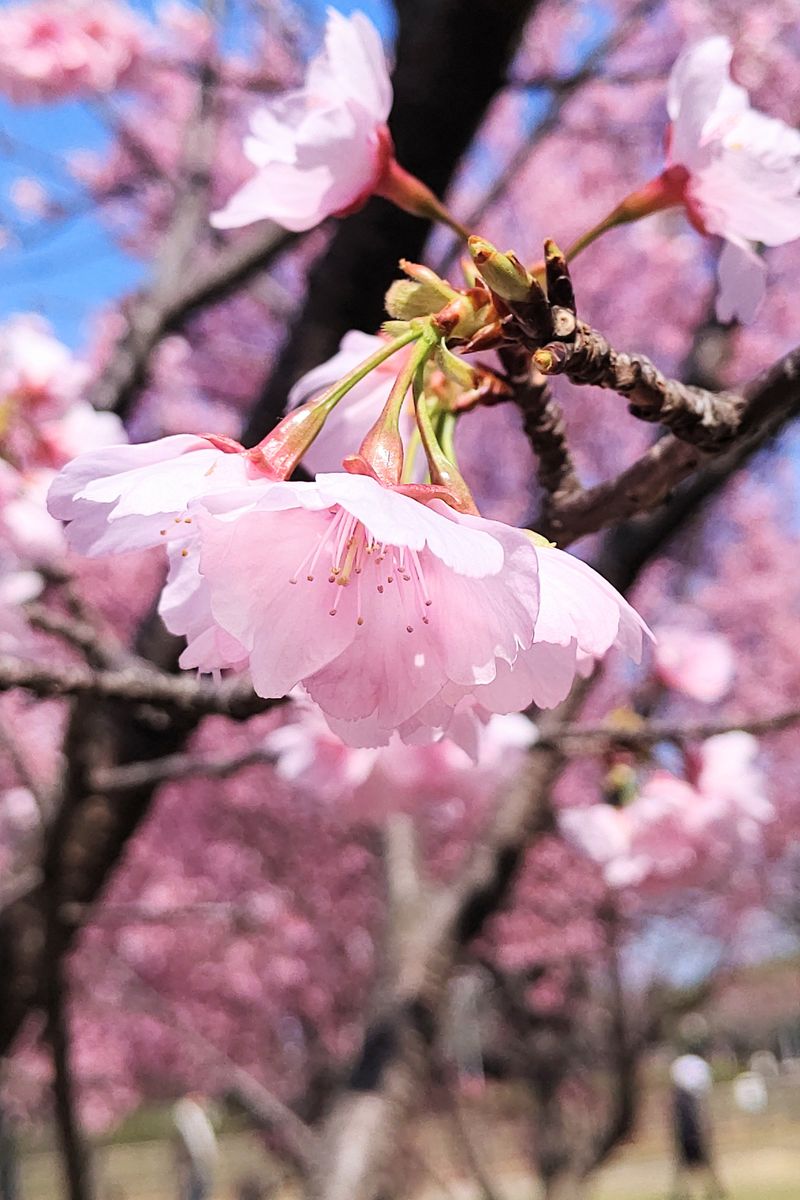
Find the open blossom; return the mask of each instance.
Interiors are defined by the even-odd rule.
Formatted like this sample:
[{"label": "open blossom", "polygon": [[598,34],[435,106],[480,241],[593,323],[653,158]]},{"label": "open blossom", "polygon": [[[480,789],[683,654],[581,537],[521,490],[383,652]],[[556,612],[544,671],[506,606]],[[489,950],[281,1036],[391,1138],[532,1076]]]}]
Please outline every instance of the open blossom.
[{"label": "open blossom", "polygon": [[669,81],[668,110],[672,122],[669,147],[669,167],[663,178],[671,178],[679,184],[689,216],[700,231],[726,239],[719,266],[721,288],[717,304],[718,318],[751,320],[763,293],[765,268],[754,247],[755,242],[775,247],[800,237],[800,132],[751,108],[747,91],[729,78],[732,46],[726,37],[714,36],[689,47],[676,62]]},{"label": "open blossom", "polygon": [[63,469],[50,488],[47,505],[52,515],[66,522],[69,546],[91,556],[166,545],[171,566],[158,608],[169,631],[186,637],[188,644],[180,660],[182,666],[208,671],[245,666],[246,654],[234,637],[218,627],[211,614],[208,593],[199,574],[198,528],[187,508],[196,499],[225,494],[221,508],[227,511],[250,506],[274,484],[256,474],[246,454],[224,451],[204,437],[177,434],[152,443],[110,447],[81,454]]},{"label": "open blossom", "polygon": [[239,227],[267,217],[294,231],[310,229],[328,215],[344,213],[365,200],[378,187],[392,154],[386,122],[392,103],[392,90],[380,36],[363,12],[347,17],[329,8],[323,51],[310,63],[304,86],[258,108],[251,117],[251,135],[244,143],[245,153],[257,172],[211,220],[219,228]]},{"label": "open blossom", "polygon": [[368,476],[341,474],[319,476],[314,484],[275,484],[249,512],[227,521],[200,511],[201,570],[209,589],[216,622],[246,646],[255,690],[263,696],[282,696],[301,682],[345,742],[358,745],[382,745],[450,684],[466,692],[493,679],[499,662],[513,663],[520,650],[531,646],[538,607],[537,561],[532,545],[522,531],[453,510],[437,498],[426,504],[384,486]]},{"label": "open blossom", "polygon": [[675,626],[661,627],[656,630],[655,664],[657,676],[666,686],[704,703],[716,703],[730,690],[735,672],[735,660],[731,646],[723,636],[709,632],[697,632]]},{"label": "open blossom", "polygon": [[31,3],[13,4],[0,12],[0,90],[17,104],[57,100],[91,92],[104,92],[113,89],[128,75],[137,62],[143,47],[143,27],[137,17],[124,5],[111,0],[35,0]]},{"label": "open blossom", "polygon": [[266,480],[253,479],[253,470],[245,455],[227,452],[205,437],[180,434],[137,445],[116,445],[83,453],[66,465],[54,482],[48,496],[48,510],[55,517],[67,523],[67,534],[71,547],[88,556],[134,550],[178,541],[182,546],[196,536],[187,508],[194,499],[221,493],[236,493],[247,487],[270,486]]},{"label": "open blossom", "polygon": [[696,819],[707,825],[717,821],[730,822],[744,840],[754,840],[759,826],[773,819],[775,809],[765,794],[765,779],[758,763],[759,743],[753,735],[741,730],[733,730],[707,739],[703,744],[697,766],[697,787],[706,802],[696,815]]},{"label": "open blossom", "polygon": [[475,691],[478,701],[493,712],[517,712],[532,703],[544,708],[554,707],[567,697],[577,675],[585,675],[587,666],[616,646],[636,662],[640,661],[644,636],[652,637],[644,621],[618,592],[599,574],[579,559],[552,546],[536,545],[540,587],[540,606],[533,643],[528,649],[521,651],[510,670],[500,664],[495,681]]}]

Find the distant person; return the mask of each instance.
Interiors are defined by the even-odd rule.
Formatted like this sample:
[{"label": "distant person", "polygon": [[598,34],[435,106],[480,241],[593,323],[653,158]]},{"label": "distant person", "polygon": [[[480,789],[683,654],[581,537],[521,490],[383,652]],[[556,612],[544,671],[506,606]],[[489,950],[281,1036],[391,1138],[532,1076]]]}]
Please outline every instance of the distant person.
[{"label": "distant person", "polygon": [[200,1097],[195,1095],[189,1095],[179,1100],[173,1108],[172,1115],[176,1136],[176,1158],[179,1200],[209,1200],[212,1193],[218,1157],[217,1139]]},{"label": "distant person", "polygon": [[690,1180],[694,1177],[703,1180],[706,1196],[711,1200],[717,1200],[725,1195],[714,1165],[709,1098],[713,1081],[710,1066],[702,1054],[689,1052],[681,1055],[671,1063],[670,1074],[672,1085],[672,1119],[674,1154],[674,1172],[672,1200],[687,1200],[691,1195]]}]

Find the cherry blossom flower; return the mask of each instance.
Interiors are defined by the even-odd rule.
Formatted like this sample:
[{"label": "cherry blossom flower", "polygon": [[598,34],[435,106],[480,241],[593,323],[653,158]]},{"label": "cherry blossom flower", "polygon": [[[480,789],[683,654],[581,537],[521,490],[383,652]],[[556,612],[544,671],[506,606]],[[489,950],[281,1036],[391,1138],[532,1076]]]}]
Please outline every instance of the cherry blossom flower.
[{"label": "cherry blossom flower", "polygon": [[81,455],[62,471],[48,494],[50,513],[66,522],[69,545],[92,556],[166,544],[171,570],[159,606],[167,627],[189,639],[180,664],[207,672],[248,665],[257,694],[279,698],[301,683],[344,743],[364,747],[386,745],[396,730],[404,741],[422,743],[448,735],[476,752],[480,722],[492,712],[511,713],[531,705],[553,706],[566,696],[585,658],[600,658],[615,643],[638,659],[646,626],[619,594],[585,564],[549,546],[535,546],[526,532],[450,508],[437,488],[418,485],[384,486],[371,476],[342,473],[319,476],[315,484],[276,482],[259,475],[249,452],[190,435],[175,435],[150,444],[106,448]]},{"label": "cherry blossom flower", "polygon": [[51,515],[67,522],[66,533],[70,546],[91,557],[166,544],[169,558],[169,574],[159,602],[159,611],[169,631],[187,637],[187,646],[180,659],[181,666],[216,673],[225,668],[239,669],[246,664],[246,653],[236,639],[216,624],[211,613],[208,592],[199,574],[198,528],[188,506],[197,498],[224,495],[219,511],[247,510],[273,483],[256,472],[247,454],[222,449],[206,438],[189,435],[174,435],[155,442],[129,446],[114,446],[81,454],[62,471],[51,486],[47,502]]},{"label": "cherry blossom flower", "polygon": [[741,730],[733,730],[707,739],[701,749],[698,766],[697,787],[706,802],[696,813],[696,819],[704,825],[717,821],[730,824],[744,840],[752,840],[757,837],[759,827],[772,819],[775,813],[774,807],[765,795],[765,779],[758,763],[759,743],[753,735]]},{"label": "cherry blossom flower", "polygon": [[697,632],[677,626],[659,627],[656,631],[655,664],[657,676],[666,686],[704,703],[716,703],[729,691],[735,672],[734,654],[726,639],[717,634],[709,632]]},{"label": "cherry blossom flower", "polygon": [[343,214],[359,205],[379,187],[393,153],[386,123],[392,102],[392,89],[379,33],[362,12],[347,17],[329,8],[323,51],[310,63],[303,88],[291,92],[257,109],[251,117],[251,135],[244,143],[245,154],[258,171],[211,220],[219,228],[239,227],[267,217],[294,231],[309,229],[331,214]]},{"label": "cherry blossom flower", "polygon": [[228,520],[213,516],[213,497],[198,508],[201,542],[201,571],[209,587],[214,620],[247,648],[254,689],[262,696],[283,696],[301,682],[346,743],[358,745],[386,745],[393,731],[418,715],[449,683],[465,694],[494,678],[499,662],[513,663],[520,650],[531,646],[538,607],[537,559],[529,539],[520,530],[457,512],[435,497],[428,504],[381,485],[370,476],[341,474],[319,476],[315,484],[274,484],[252,510]]},{"label": "cherry blossom flower", "polygon": [[143,25],[126,6],[108,0],[35,0],[31,3],[13,4],[0,13],[0,88],[13,102],[22,104],[56,100],[92,92],[108,92],[125,79],[136,65],[143,48]]},{"label": "cherry blossom flower", "polygon": [[726,37],[712,36],[688,48],[676,61],[669,82],[668,109],[671,120],[668,175],[680,182],[682,198],[692,221],[701,232],[726,239],[719,265],[720,291],[716,309],[720,320],[752,319],[763,292],[765,269],[753,246],[756,242],[775,247],[800,237],[800,133],[782,121],[752,109],[746,90],[729,79],[732,46]]}]

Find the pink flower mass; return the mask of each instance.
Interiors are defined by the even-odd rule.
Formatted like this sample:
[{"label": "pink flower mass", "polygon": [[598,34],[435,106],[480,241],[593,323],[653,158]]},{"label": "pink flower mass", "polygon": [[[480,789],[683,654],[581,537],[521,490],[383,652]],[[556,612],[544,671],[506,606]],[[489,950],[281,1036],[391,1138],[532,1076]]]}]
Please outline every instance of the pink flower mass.
[{"label": "pink flower mass", "polygon": [[386,123],[392,103],[392,89],[380,36],[369,20],[358,11],[349,18],[329,8],[324,50],[310,63],[304,86],[257,109],[250,118],[251,134],[244,142],[245,154],[257,172],[211,220],[219,228],[233,228],[268,218],[293,231],[310,229],[329,215],[345,213],[365,200],[378,187],[393,153]]},{"label": "pink flower mass", "polygon": [[25,104],[57,100],[93,92],[106,92],[117,86],[134,68],[143,49],[143,25],[128,7],[113,0],[39,0],[33,3],[12,3],[0,12],[0,88],[14,103]]}]

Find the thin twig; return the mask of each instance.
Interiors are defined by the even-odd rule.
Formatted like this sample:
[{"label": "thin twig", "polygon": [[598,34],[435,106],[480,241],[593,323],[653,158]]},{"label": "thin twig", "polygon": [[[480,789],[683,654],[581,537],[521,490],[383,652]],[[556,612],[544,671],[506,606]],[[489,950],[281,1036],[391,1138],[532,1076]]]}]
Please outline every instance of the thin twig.
[{"label": "thin twig", "polygon": [[562,361],[554,364],[551,373],[564,374],[573,384],[595,386],[614,391],[628,400],[630,413],[640,419],[659,423],[670,429],[675,436],[708,452],[718,450],[737,436],[740,427],[744,396],[732,391],[714,392],[666,377],[644,354],[619,352],[612,347],[601,333],[579,321],[574,342],[565,347],[566,355]]},{"label": "thin twig", "polygon": [[702,741],[711,737],[734,731],[747,732],[757,736],[780,732],[800,723],[800,707],[766,717],[676,723],[667,721],[650,721],[636,729],[626,729],[610,724],[589,725],[571,724],[552,728],[537,744],[559,746],[572,742],[579,742],[591,753],[611,742],[632,748],[648,747],[663,741],[681,742]]},{"label": "thin twig", "polygon": [[226,757],[215,757],[201,756],[194,753],[179,753],[148,761],[134,762],[115,767],[98,769],[92,773],[91,784],[94,789],[105,794],[129,791],[195,776],[217,779],[226,778],[249,766],[261,764],[275,764],[276,754],[263,746],[257,746],[242,753]]}]

